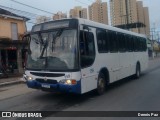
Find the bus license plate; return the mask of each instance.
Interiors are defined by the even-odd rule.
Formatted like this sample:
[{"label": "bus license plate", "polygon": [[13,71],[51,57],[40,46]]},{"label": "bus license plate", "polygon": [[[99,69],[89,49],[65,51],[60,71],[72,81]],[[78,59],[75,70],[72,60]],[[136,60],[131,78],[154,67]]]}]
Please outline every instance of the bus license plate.
[{"label": "bus license plate", "polygon": [[48,88],[49,90],[50,86],[51,85],[48,85],[42,84],[43,89],[44,88]]}]

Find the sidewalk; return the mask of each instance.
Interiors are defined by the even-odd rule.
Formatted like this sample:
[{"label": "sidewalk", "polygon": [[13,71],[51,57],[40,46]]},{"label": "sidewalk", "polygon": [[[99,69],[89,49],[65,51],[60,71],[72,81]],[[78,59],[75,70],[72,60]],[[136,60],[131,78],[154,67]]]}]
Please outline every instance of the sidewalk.
[{"label": "sidewalk", "polygon": [[160,53],[158,53],[157,56],[151,57],[149,57],[149,60],[159,59],[160,57]]},{"label": "sidewalk", "polygon": [[17,84],[24,83],[23,79],[23,75],[21,74],[15,74],[13,75],[8,75],[8,77],[4,78],[0,78],[0,87],[6,86],[9,85]]}]

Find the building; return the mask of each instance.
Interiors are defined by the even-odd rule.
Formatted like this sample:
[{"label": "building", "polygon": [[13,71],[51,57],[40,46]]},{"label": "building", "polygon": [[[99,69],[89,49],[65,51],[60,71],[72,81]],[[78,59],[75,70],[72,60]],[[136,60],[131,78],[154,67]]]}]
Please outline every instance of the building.
[{"label": "building", "polygon": [[[111,22],[112,26],[123,25],[137,22],[138,18],[137,12],[136,1],[137,0],[110,0],[110,6]],[[137,29],[133,29],[130,31],[138,32],[138,30]]]},{"label": "building", "polygon": [[159,42],[155,40],[152,41],[153,46],[153,50],[157,52],[159,52]]},{"label": "building", "polygon": [[56,13],[58,14],[54,14],[53,19],[53,20],[57,20],[65,18],[67,18],[67,14],[66,13],[58,12]]},{"label": "building", "polygon": [[[22,49],[22,44],[24,44],[24,41],[23,43],[22,38],[26,31],[27,31],[26,26],[26,21],[30,19],[20,16],[19,16],[6,10],[0,8],[0,68],[2,68],[2,67],[6,69],[10,66],[11,68],[11,65],[13,69],[16,70],[21,73],[23,71],[22,64],[22,57],[24,60],[24,55]],[[23,58],[22,56],[23,53]]]},{"label": "building", "polygon": [[80,6],[76,6],[75,8],[71,9],[69,14],[71,15],[69,15],[70,17],[71,18],[82,18],[87,19],[87,8],[83,8]]},{"label": "building", "polygon": [[149,12],[148,7],[143,7],[143,2],[141,1],[137,1],[137,5],[138,17],[138,21],[144,23],[145,27],[139,28],[139,33],[143,34],[147,34],[145,35],[150,36],[150,25],[149,16]]},{"label": "building", "polygon": [[36,24],[38,24],[52,20],[50,19],[52,18],[45,16],[38,16],[36,19]]},{"label": "building", "polygon": [[[143,7],[143,3],[142,1],[132,0],[110,0],[110,6],[111,22],[112,26],[118,26],[123,25],[125,26],[126,24],[126,29],[130,28],[129,29],[129,30],[135,32],[143,34],[145,34],[149,35],[149,14],[147,10],[147,8]],[[130,25],[128,28],[127,25]]]},{"label": "building", "polygon": [[[143,3],[142,1],[137,1],[137,8],[138,18],[138,22],[144,23],[144,16]],[[145,34],[145,27],[140,27],[139,29],[138,27],[138,32],[142,34]]]},{"label": "building", "polygon": [[148,36],[150,36],[150,25],[149,12],[148,7],[143,7],[144,19],[144,24],[146,25],[145,30],[145,34]]},{"label": "building", "polygon": [[89,19],[93,21],[105,24],[108,24],[108,13],[107,6],[107,2],[103,2],[100,0],[96,0],[94,3],[93,2],[91,6],[90,4],[88,11],[89,9]]},{"label": "building", "polygon": [[12,13],[6,10],[0,8],[0,36],[1,40],[3,38],[10,40],[17,40],[21,39],[22,35],[26,32],[26,22],[27,18],[22,17]]}]

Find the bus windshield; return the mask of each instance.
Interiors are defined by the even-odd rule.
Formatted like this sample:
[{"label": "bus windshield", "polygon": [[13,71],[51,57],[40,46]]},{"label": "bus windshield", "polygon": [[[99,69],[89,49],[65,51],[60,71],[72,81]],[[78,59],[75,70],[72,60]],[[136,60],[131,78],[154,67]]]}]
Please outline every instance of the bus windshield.
[{"label": "bus windshield", "polygon": [[32,34],[31,33],[30,49],[29,47],[30,50],[27,61],[27,65],[26,68],[29,69],[38,70],[42,70],[47,69],[45,70],[64,71],[76,69],[78,68],[77,55],[78,57],[77,50],[77,33],[76,29],[58,29],[60,30],[56,30],[49,32],[43,32]]}]

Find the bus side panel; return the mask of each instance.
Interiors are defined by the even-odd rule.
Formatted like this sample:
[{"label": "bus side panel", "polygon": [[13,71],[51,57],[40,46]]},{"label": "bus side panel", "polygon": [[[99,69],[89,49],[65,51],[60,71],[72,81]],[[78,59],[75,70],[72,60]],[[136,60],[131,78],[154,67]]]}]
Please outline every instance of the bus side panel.
[{"label": "bus side panel", "polygon": [[148,59],[149,61],[148,52],[144,52],[143,55],[144,57],[142,59],[143,63],[142,61],[143,66],[142,67],[142,71],[146,70],[148,67],[148,61],[149,63]]},{"label": "bus side panel", "polygon": [[137,61],[138,62],[140,62],[140,66],[141,72],[145,71],[148,67],[148,53],[146,52],[134,52],[134,69],[133,74],[135,74],[136,70]]},{"label": "bus side panel", "polygon": [[[96,67],[97,65],[96,61],[97,57],[97,53],[96,52],[95,60],[93,64],[89,67],[88,67],[81,69],[81,90],[82,94],[88,92],[97,88],[97,82],[98,76],[98,72]],[[94,36],[95,49],[97,50],[97,48],[96,43],[97,45],[96,36],[96,29],[94,28],[90,28],[90,32],[92,32]]]},{"label": "bus side panel", "polygon": [[82,94],[88,92],[97,88],[97,80],[98,76],[95,69],[94,70],[94,66],[84,69],[81,70],[82,77],[81,82],[81,92]]},{"label": "bus side panel", "polygon": [[119,54],[120,58],[119,57],[120,61],[120,69],[121,67],[120,72],[120,79],[126,78],[127,77],[131,75],[132,75],[135,70],[134,69],[134,64],[135,66],[134,61],[134,53],[132,52],[126,52],[122,53],[119,53],[120,55]]},{"label": "bus side panel", "polygon": [[106,68],[109,72],[109,79],[110,83],[111,83],[117,80],[118,79],[119,79],[120,66],[119,65],[119,53],[100,53],[98,54],[97,63],[99,63],[99,67],[98,65],[97,67],[99,71],[99,73],[102,68]]}]

